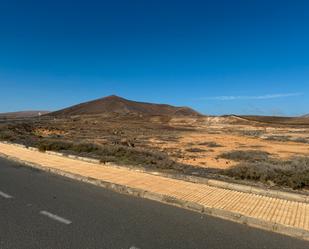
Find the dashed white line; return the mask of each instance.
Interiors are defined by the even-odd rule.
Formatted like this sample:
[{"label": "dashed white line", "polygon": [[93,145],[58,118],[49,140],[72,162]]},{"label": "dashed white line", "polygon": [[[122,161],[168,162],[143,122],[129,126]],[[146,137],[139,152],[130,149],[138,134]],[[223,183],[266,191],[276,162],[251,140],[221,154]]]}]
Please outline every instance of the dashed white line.
[{"label": "dashed white line", "polygon": [[51,213],[47,211],[40,211],[40,214],[48,217],[49,218],[64,224],[68,225],[72,223],[71,221],[67,219]]},{"label": "dashed white line", "polygon": [[8,194],[1,191],[0,192],[0,196],[6,199],[10,199],[13,198],[12,196]]}]

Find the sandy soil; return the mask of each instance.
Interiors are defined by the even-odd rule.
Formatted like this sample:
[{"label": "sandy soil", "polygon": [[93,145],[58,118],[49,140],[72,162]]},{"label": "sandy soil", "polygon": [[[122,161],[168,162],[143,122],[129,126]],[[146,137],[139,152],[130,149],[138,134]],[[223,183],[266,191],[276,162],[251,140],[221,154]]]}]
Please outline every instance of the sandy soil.
[{"label": "sandy soil", "polygon": [[285,159],[297,156],[309,156],[309,125],[292,125],[261,123],[234,116],[224,117],[172,117],[162,116],[147,117],[139,116],[113,116],[96,115],[92,116],[81,116],[59,119],[44,119],[34,122],[22,122],[0,124],[0,134],[10,131],[13,138],[18,134],[29,139],[47,139],[65,141],[72,141],[78,143],[93,143],[105,145],[120,145],[166,152],[173,160],[199,167],[226,169],[238,163],[233,161],[219,158],[220,154],[236,150],[256,150],[265,151],[278,158]]},{"label": "sandy soil", "polygon": [[[149,140],[150,143],[161,150],[166,152],[172,157],[178,161],[200,167],[219,168],[223,169],[228,168],[236,164],[234,161],[218,158],[219,154],[235,150],[257,150],[266,151],[276,158],[287,159],[296,156],[309,156],[309,143],[289,141],[283,141],[269,140],[266,138],[273,137],[281,139],[286,137],[290,140],[301,138],[308,138],[309,134],[309,129],[303,128],[295,128],[257,127],[250,125],[240,125],[224,122],[227,120],[215,118],[212,123],[208,118],[204,122],[195,123],[190,121],[190,125],[196,128],[196,131],[184,133],[175,141],[163,141],[158,138],[153,138]],[[258,131],[260,136],[247,136],[248,131],[254,132]],[[210,142],[218,146],[210,146],[206,144]],[[181,123],[174,122],[173,125],[180,125]]]}]

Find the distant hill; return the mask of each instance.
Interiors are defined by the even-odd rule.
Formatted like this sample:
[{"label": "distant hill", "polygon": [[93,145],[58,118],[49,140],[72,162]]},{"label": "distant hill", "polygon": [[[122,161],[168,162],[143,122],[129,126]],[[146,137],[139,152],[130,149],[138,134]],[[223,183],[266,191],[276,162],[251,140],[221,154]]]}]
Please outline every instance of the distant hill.
[{"label": "distant hill", "polygon": [[114,95],[110,96],[88,102],[83,103],[54,112],[47,115],[52,116],[68,116],[79,115],[102,114],[128,114],[151,115],[157,115],[180,116],[197,116],[201,115],[196,111],[190,108],[186,107],[177,107],[169,105],[163,104],[158,104],[139,102],[128,100]]},{"label": "distant hill", "polygon": [[309,125],[309,120],[305,116],[299,117],[290,117],[270,116],[265,116],[243,115],[241,116],[237,116],[244,119],[248,121],[252,121],[256,122],[263,123],[278,125]]},{"label": "distant hill", "polygon": [[34,110],[32,111],[24,111],[16,112],[0,113],[0,119],[11,119],[24,118],[35,117],[41,115],[43,115],[49,113],[48,111],[38,111]]},{"label": "distant hill", "polygon": [[309,118],[309,114],[307,114],[305,115],[301,116],[304,118]]}]

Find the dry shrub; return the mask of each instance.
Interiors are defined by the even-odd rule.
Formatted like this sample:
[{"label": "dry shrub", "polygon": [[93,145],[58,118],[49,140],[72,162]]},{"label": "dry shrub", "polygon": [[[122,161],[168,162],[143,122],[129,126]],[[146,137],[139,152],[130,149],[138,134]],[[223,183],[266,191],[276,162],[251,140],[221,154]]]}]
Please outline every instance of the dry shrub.
[{"label": "dry shrub", "polygon": [[299,157],[288,160],[277,160],[273,159],[264,161],[254,162],[243,162],[231,168],[224,170],[224,174],[233,177],[240,179],[244,179],[264,182],[265,183],[273,183],[280,186],[284,186],[289,187],[294,189],[301,188],[309,187],[309,157]]},{"label": "dry shrub", "polygon": [[302,143],[309,143],[309,142],[308,138],[304,138],[300,137],[292,140],[295,142]]},{"label": "dry shrub", "polygon": [[39,151],[43,152],[48,150],[49,151],[61,151],[70,150],[73,148],[73,144],[71,142],[57,141],[53,141],[43,140],[38,142],[37,147],[39,150]]},{"label": "dry shrub", "polygon": [[243,130],[238,132],[240,133],[240,134],[244,136],[255,137],[261,137],[264,133],[264,131],[260,130]]},{"label": "dry shrub", "polygon": [[220,155],[219,154],[219,158],[222,158],[235,161],[243,161],[252,162],[259,161],[263,161],[268,159],[270,154],[267,152],[259,150],[234,150],[236,151],[227,152]]},{"label": "dry shrub", "polygon": [[213,148],[217,147],[221,147],[223,146],[215,142],[211,141],[209,142],[203,142],[198,145],[200,145],[209,147]]},{"label": "dry shrub", "polygon": [[75,144],[71,142],[43,140],[37,144],[38,149],[43,152],[48,150],[53,151],[58,151],[90,156],[100,159],[101,162],[115,162],[115,163],[131,165],[162,169],[174,169],[181,168],[181,165],[174,161],[169,158],[165,153],[143,149],[133,148],[125,146],[117,145],[103,145],[101,146],[89,143],[83,143]]},{"label": "dry shrub", "polygon": [[0,133],[0,140],[3,140],[10,141],[14,139],[14,132],[13,132],[9,130],[1,130]]},{"label": "dry shrub", "polygon": [[269,136],[266,138],[265,139],[270,141],[274,141],[285,142],[291,141],[291,137],[290,136],[274,135],[273,136]]},{"label": "dry shrub", "polygon": [[190,148],[186,149],[187,152],[196,153],[205,152],[205,150],[204,149],[196,148]]}]

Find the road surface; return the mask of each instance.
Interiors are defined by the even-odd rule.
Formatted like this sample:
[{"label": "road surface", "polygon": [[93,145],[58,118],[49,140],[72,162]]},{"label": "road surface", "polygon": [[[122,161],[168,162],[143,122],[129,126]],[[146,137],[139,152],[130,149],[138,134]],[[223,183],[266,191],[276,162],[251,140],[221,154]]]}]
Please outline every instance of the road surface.
[{"label": "road surface", "polygon": [[34,248],[43,249],[64,249],[69,248],[80,249],[159,249],[197,249],[201,248],[210,249],[249,249],[257,248],[288,249],[309,248],[309,242],[304,241],[273,233],[186,210],[152,201],[119,194],[105,189],[21,166],[17,163],[0,158],[0,249],[30,249]]}]

